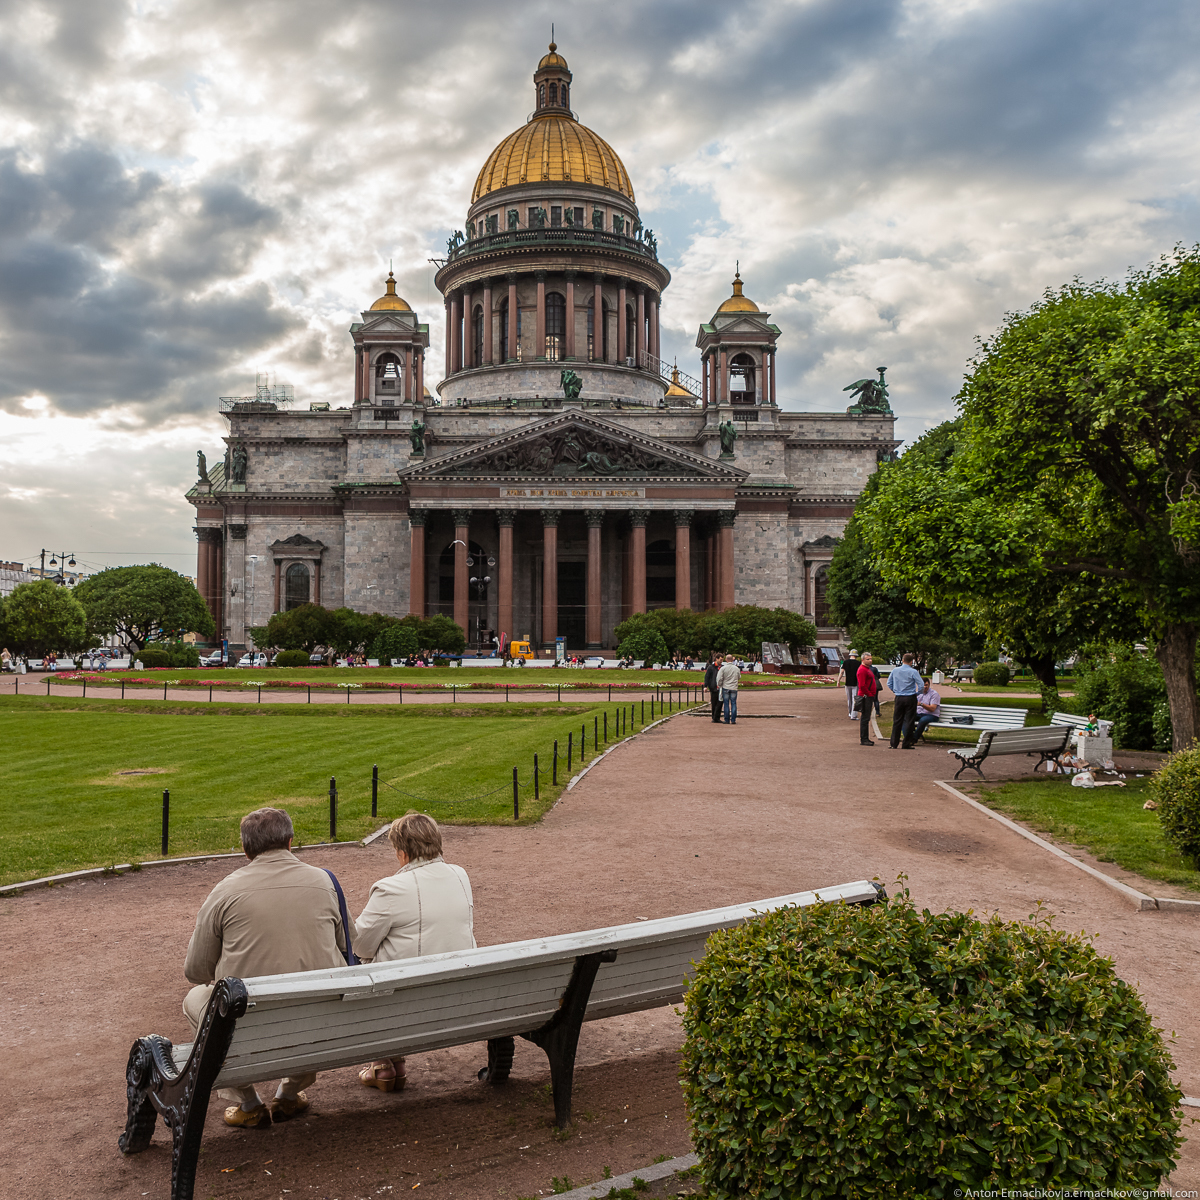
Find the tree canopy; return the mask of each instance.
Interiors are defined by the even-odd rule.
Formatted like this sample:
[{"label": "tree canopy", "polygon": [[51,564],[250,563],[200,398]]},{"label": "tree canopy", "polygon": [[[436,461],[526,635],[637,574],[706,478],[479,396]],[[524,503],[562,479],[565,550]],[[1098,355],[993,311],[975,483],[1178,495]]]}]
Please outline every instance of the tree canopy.
[{"label": "tree canopy", "polygon": [[166,567],[156,564],[109,568],[80,582],[73,591],[87,613],[88,629],[92,635],[117,634],[131,649],[139,651],[150,641],[174,638],[191,631],[210,638],[215,631],[214,621],[198,591],[189,579]]},{"label": "tree canopy", "polygon": [[748,657],[760,654],[763,641],[787,644],[793,651],[815,645],[816,627],[795,612],[781,608],[768,609],[760,606],[742,605],[727,609],[698,613],[691,610],[657,609],[632,615],[615,628],[616,639],[622,644],[640,628],[652,629],[660,634],[668,650],[684,655],[705,656],[711,651],[728,652]]},{"label": "tree canopy", "polygon": [[0,640],[13,651],[24,656],[43,657],[50,651],[72,653],[88,648],[94,641],[88,637],[87,615],[72,590],[48,579],[18,584],[9,596],[0,603]]}]

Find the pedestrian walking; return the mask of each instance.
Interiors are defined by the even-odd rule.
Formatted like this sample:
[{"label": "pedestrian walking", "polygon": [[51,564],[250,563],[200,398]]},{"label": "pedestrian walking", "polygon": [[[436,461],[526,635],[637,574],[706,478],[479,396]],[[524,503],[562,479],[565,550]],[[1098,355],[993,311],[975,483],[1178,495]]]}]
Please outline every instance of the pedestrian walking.
[{"label": "pedestrian walking", "polygon": [[894,697],[890,749],[896,749],[900,746],[906,750],[912,749],[916,734],[917,698],[922,688],[922,677],[913,665],[914,657],[911,653],[902,656],[902,665],[891,672],[887,684]]},{"label": "pedestrian walking", "polygon": [[844,684],[846,690],[849,716],[850,720],[858,720],[858,714],[856,706],[857,690],[857,674],[861,664],[855,649],[851,648],[848,653],[848,657],[842,662],[836,682]]},{"label": "pedestrian walking", "polygon": [[705,672],[704,685],[709,690],[710,698],[711,718],[713,723],[721,723],[721,694],[717,682],[718,673],[722,663],[722,656],[712,656]]},{"label": "pedestrian walking", "polygon": [[720,692],[724,715],[724,722],[728,724],[736,724],[738,691],[740,683],[740,670],[733,656],[727,656],[717,674],[717,682]]},{"label": "pedestrian walking", "polygon": [[873,714],[878,692],[877,678],[872,666],[872,654],[863,653],[857,675],[857,688],[858,694],[856,703],[859,707],[860,731],[860,745],[873,746],[874,742],[870,740],[870,722]]}]

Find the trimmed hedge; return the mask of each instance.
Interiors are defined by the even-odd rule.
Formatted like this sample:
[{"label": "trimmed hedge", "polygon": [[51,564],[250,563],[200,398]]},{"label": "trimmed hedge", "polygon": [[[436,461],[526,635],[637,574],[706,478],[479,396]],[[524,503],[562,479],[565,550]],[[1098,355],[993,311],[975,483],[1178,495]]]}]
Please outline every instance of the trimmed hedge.
[{"label": "trimmed hedge", "polygon": [[1158,806],[1158,814],[1164,837],[1184,855],[1190,857],[1194,865],[1200,868],[1200,747],[1171,754],[1162,766],[1151,778],[1149,789]]},{"label": "trimmed hedge", "polygon": [[156,647],[148,646],[133,654],[134,661],[140,661],[145,669],[166,668],[171,666],[170,655],[165,647]]},{"label": "trimmed hedge", "polygon": [[973,673],[973,682],[985,686],[1007,686],[1011,677],[1011,672],[1007,666],[999,662],[984,662],[975,667]]},{"label": "trimmed hedge", "polygon": [[299,667],[306,667],[310,665],[309,654],[302,650],[292,649],[281,651],[274,660],[274,666],[286,668]]},{"label": "trimmed hedge", "polygon": [[864,908],[835,904],[782,910],[712,936],[685,998],[683,1084],[706,1195],[714,1200],[746,1197],[953,1197],[968,1186],[1049,1187],[1155,1186],[1176,1165],[1181,1121],[1170,1055],[1136,991],[1083,938],[1054,930],[1046,918],[1031,924],[917,911],[904,892],[897,900]]}]

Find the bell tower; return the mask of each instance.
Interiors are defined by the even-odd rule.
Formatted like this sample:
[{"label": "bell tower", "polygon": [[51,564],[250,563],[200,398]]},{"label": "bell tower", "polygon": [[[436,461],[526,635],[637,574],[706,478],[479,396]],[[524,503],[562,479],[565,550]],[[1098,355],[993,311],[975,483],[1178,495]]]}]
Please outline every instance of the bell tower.
[{"label": "bell tower", "polygon": [[549,51],[540,61],[534,75],[535,95],[535,113],[548,109],[570,109],[570,85],[572,76],[565,59],[558,54],[556,43],[551,41],[549,45]]}]

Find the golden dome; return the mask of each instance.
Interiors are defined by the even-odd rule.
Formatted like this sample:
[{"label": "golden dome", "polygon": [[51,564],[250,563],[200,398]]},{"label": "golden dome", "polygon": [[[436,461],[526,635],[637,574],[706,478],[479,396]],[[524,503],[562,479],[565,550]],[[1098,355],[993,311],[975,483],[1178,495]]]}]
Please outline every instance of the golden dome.
[{"label": "golden dome", "polygon": [[692,399],[696,398],[679,383],[679,368],[675,365],[672,369],[671,384],[665,394],[666,398],[675,397],[686,397]]},{"label": "golden dome", "polygon": [[370,306],[370,311],[391,310],[412,311],[411,306],[401,297],[396,294],[396,286],[393,274],[390,270],[386,283],[386,292]]},{"label": "golden dome", "polygon": [[588,183],[618,192],[633,202],[636,198],[625,166],[609,145],[592,131],[571,118],[564,109],[536,114],[528,123],[504,139],[492,152],[478,175],[472,195],[472,204],[494,190],[521,184],[545,182]]},{"label": "golden dome", "polygon": [[720,305],[717,312],[757,312],[761,311],[753,301],[743,295],[743,287],[739,270],[736,274],[733,283],[733,295]]},{"label": "golden dome", "polygon": [[555,67],[565,70],[569,70],[566,60],[556,52],[558,48],[553,41],[549,43],[549,53],[542,57],[538,65],[538,70],[551,67]]}]

